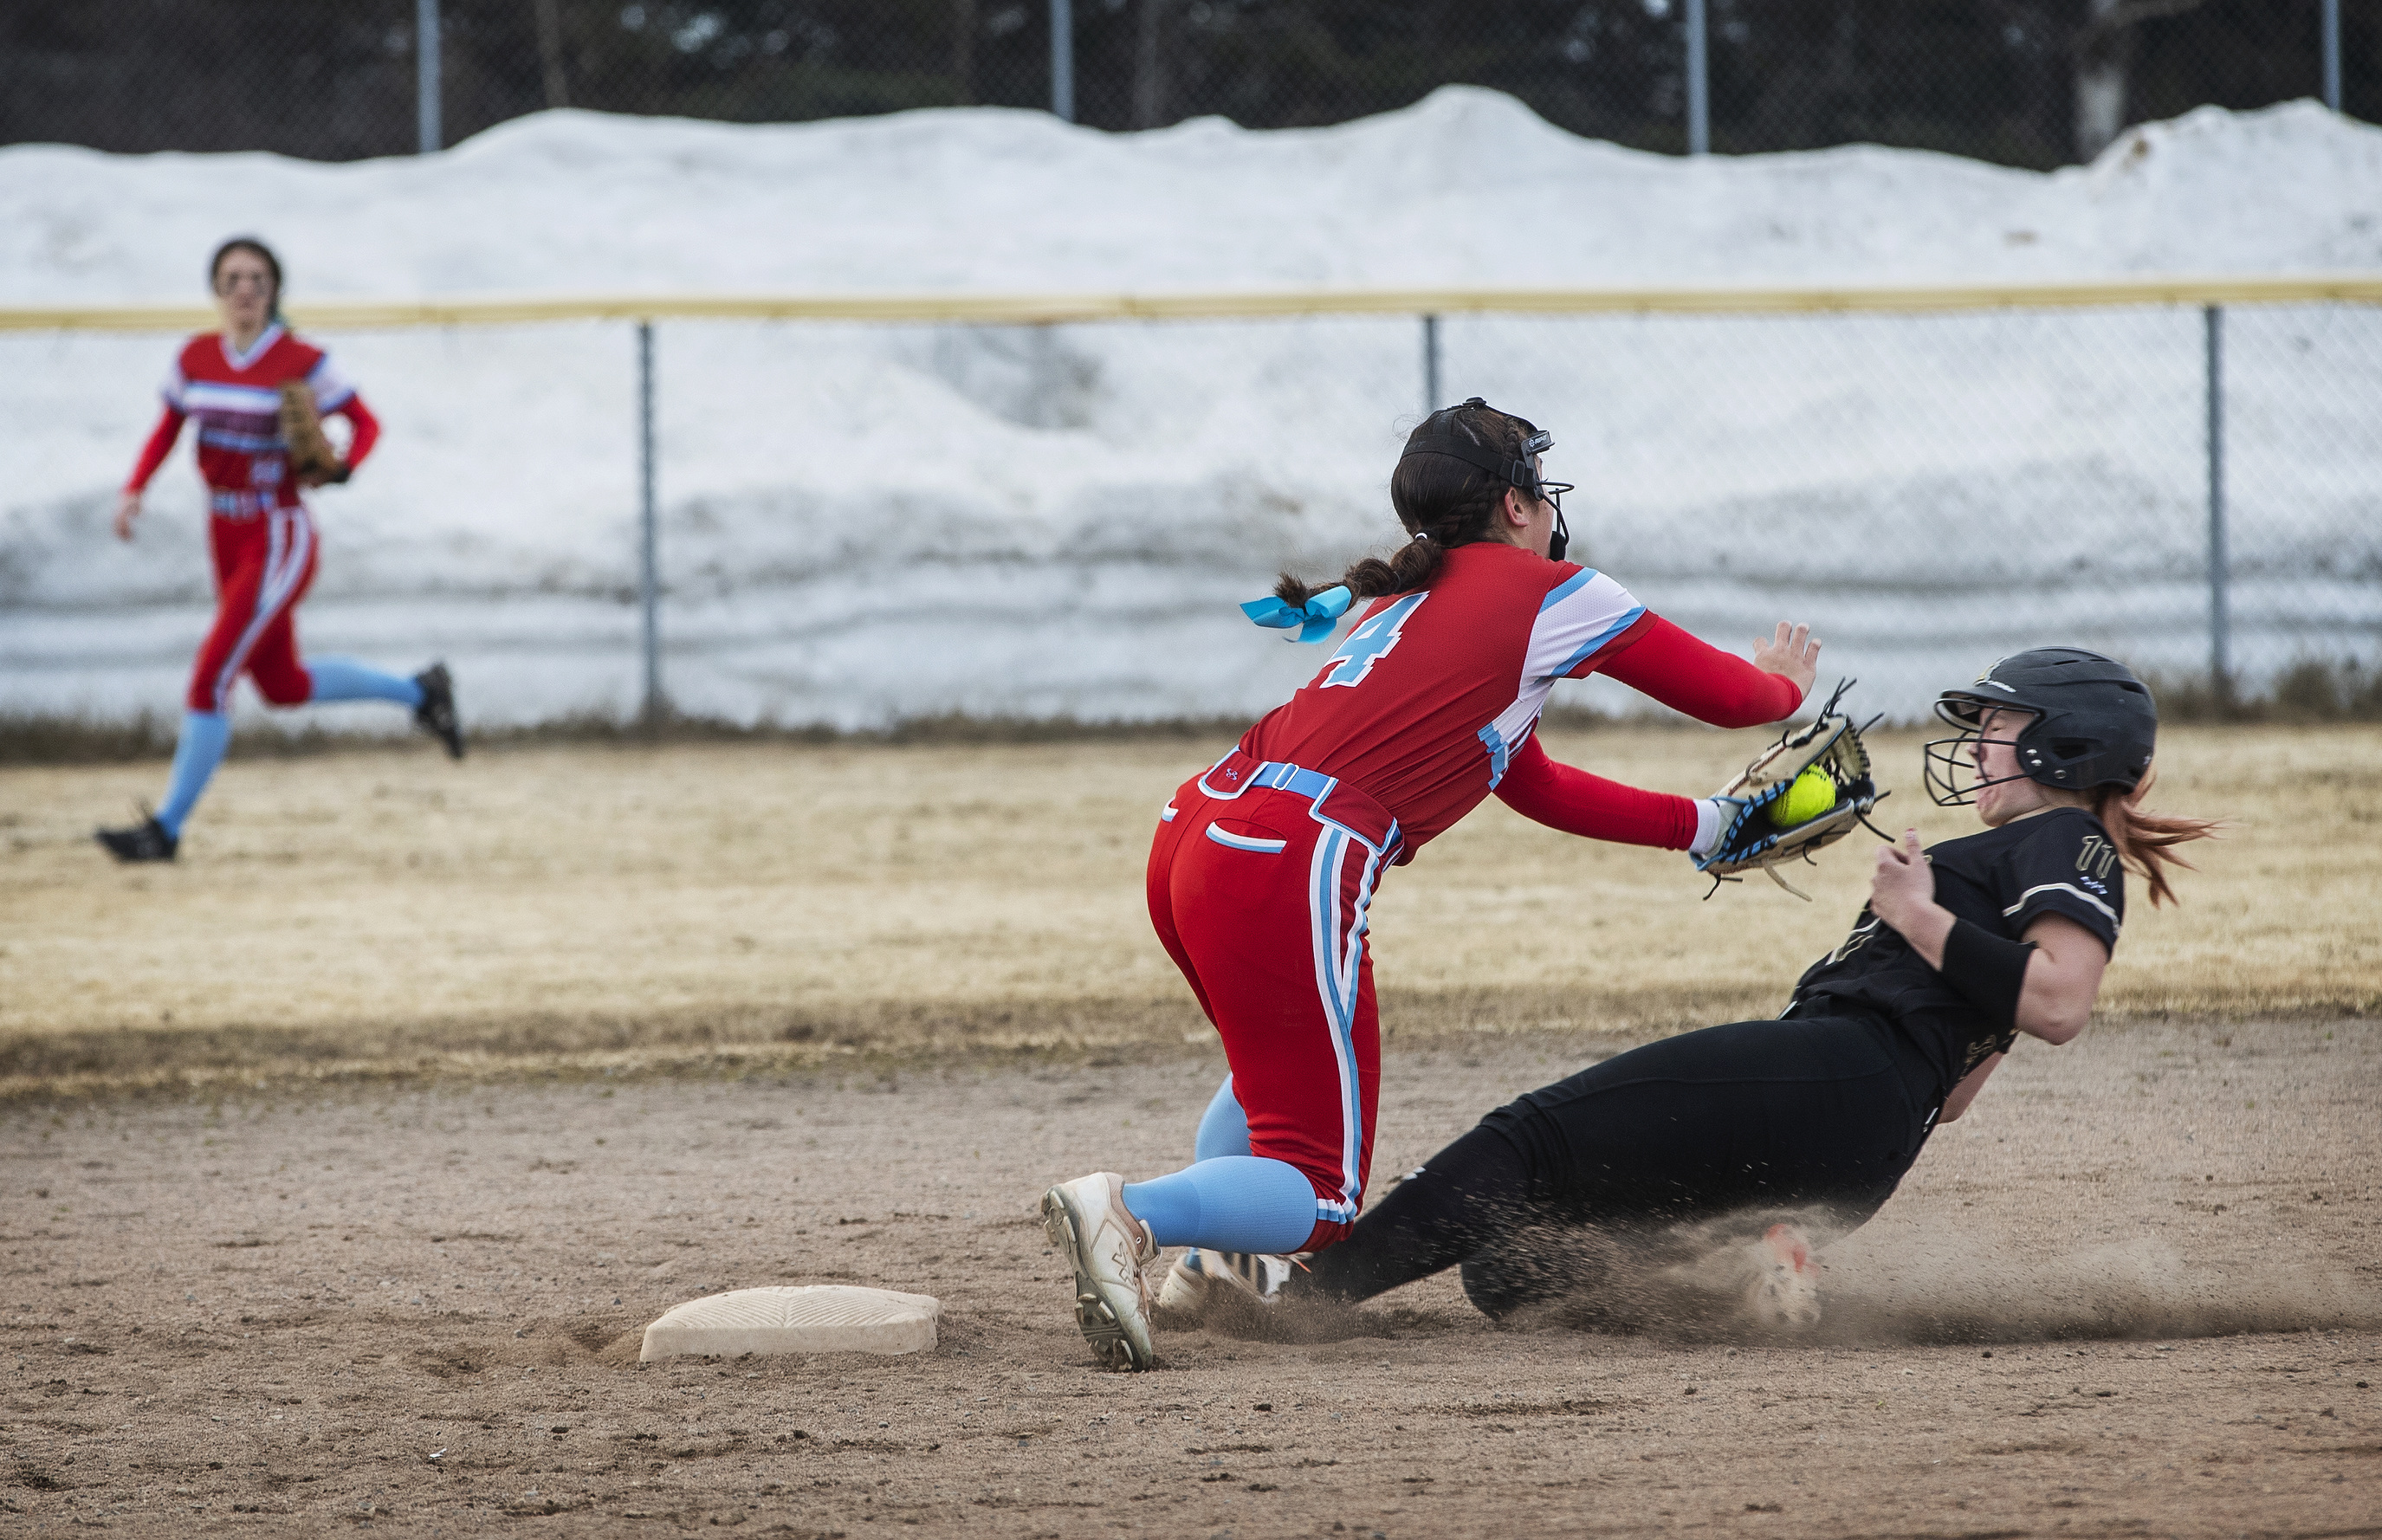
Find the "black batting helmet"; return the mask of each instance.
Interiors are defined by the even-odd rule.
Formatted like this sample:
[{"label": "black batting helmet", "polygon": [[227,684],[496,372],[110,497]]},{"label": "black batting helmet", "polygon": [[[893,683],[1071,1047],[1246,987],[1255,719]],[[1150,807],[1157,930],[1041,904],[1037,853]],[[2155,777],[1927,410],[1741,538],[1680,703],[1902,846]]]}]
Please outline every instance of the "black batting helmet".
[{"label": "black batting helmet", "polygon": [[2081,791],[2110,785],[2130,790],[2140,785],[2152,762],[2156,730],[2156,709],[2149,691],[2126,666],[2102,654],[2070,646],[2031,649],[1996,661],[1971,686],[1945,691],[1934,704],[1937,716],[1963,731],[1956,738],[1933,740],[1925,746],[1925,778],[1931,798],[1940,805],[1965,805],[1985,782],[1977,778],[1973,752],[1983,715],[1991,707],[2032,714],[2032,719],[2008,741],[2015,751],[2021,776],[2053,788]]}]

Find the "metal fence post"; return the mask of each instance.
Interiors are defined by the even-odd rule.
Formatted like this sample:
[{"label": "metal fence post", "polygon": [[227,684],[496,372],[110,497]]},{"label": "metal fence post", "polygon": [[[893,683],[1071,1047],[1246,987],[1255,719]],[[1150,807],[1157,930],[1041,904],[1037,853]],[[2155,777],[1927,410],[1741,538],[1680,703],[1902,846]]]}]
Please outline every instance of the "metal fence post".
[{"label": "metal fence post", "polygon": [[1074,45],[1071,0],[1050,0],[1051,102],[1053,114],[1063,121],[1074,123],[1075,117]]},{"label": "metal fence post", "polygon": [[648,726],[660,722],[666,709],[662,687],[657,622],[658,575],[657,570],[654,404],[653,327],[650,318],[638,323],[641,501],[640,522],[640,593],[642,613],[643,704],[640,716]]},{"label": "metal fence post", "polygon": [[1422,315],[1423,410],[1426,417],[1439,409],[1441,401],[1440,316],[1434,312]]},{"label": "metal fence post", "polygon": [[437,153],[443,146],[440,30],[439,0],[416,0],[418,153],[428,154]]},{"label": "metal fence post", "polygon": [[2207,559],[2211,688],[2220,704],[2232,696],[2229,599],[2229,568],[2226,522],[2222,347],[2223,308],[2213,304],[2204,307],[2206,426],[2207,519]]},{"label": "metal fence post", "polygon": [[2323,0],[2321,14],[2323,96],[2327,107],[2336,113],[2341,112],[2342,98],[2339,0]]},{"label": "metal fence post", "polygon": [[1691,156],[1709,153],[1708,35],[1706,0],[1687,0],[1686,8],[1688,143]]}]

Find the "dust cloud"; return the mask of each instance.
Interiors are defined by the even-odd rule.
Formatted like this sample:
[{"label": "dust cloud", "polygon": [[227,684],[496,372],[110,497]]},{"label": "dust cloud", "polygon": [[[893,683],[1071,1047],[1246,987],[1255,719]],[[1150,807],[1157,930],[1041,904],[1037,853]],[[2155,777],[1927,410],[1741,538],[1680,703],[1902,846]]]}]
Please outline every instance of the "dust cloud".
[{"label": "dust cloud", "polygon": [[[1476,1305],[1514,1326],[1637,1333],[1688,1341],[1808,1342],[1817,1345],[1929,1345],[2103,1339],[2153,1340],[2382,1326],[2382,1292],[2346,1274],[2289,1260],[2196,1260],[2167,1241],[2142,1236],[2069,1252],[2045,1253],[2029,1240],[1984,1222],[1897,1214],[1894,1225],[1855,1228],[1829,1210],[1761,1209],[1699,1223],[1620,1234],[1584,1225],[1523,1227],[1495,1249],[1464,1265],[1465,1291]],[[1750,1247],[1772,1223],[1798,1224],[1819,1246],[1821,1318],[1812,1327],[1761,1324],[1747,1302],[1757,1276]]]}]

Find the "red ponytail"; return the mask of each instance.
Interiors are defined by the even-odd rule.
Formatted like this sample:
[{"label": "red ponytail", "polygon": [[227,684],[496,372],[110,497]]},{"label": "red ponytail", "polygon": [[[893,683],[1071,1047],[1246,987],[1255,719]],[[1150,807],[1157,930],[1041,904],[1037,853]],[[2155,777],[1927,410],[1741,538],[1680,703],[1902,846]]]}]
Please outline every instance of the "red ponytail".
[{"label": "red ponytail", "polygon": [[2150,813],[2141,807],[2156,776],[2155,765],[2131,792],[2111,786],[2095,791],[2092,810],[2106,828],[2126,869],[2140,876],[2147,885],[2148,895],[2154,906],[2177,902],[2166,871],[2170,866],[2194,870],[2192,863],[2172,852],[2173,846],[2216,837],[2223,821]]}]

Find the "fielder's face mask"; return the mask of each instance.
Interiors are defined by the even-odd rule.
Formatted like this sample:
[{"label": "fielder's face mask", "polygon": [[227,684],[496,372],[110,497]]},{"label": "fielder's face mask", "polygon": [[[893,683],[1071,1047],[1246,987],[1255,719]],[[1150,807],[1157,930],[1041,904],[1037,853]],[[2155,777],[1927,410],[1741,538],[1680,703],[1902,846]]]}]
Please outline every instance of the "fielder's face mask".
[{"label": "fielder's face mask", "polygon": [[[2030,778],[2022,770],[2006,776],[1988,777],[1982,773],[1980,755],[1984,745],[2008,746],[2015,761],[2019,747],[2017,737],[2034,720],[2035,713],[1949,691],[1935,702],[1934,712],[1941,720],[1961,730],[1954,737],[1930,740],[1923,745],[1923,777],[1930,799],[1938,806],[1971,806],[1984,787]],[[1989,712],[2001,715],[1997,728],[2013,736],[1986,738],[1984,726]]]},{"label": "fielder's face mask", "polygon": [[[1458,459],[1488,472],[1532,499],[1548,503],[1554,510],[1555,521],[1548,553],[1551,559],[1563,560],[1568,543],[1568,530],[1560,505],[1560,495],[1576,489],[1574,484],[1542,481],[1536,462],[1553,444],[1553,434],[1523,420],[1515,419],[1525,434],[1519,458],[1510,458],[1500,450],[1476,443],[1460,433],[1438,433],[1409,443],[1400,458],[1427,453]],[[1459,409],[1492,409],[1482,398],[1476,397],[1460,403]]]}]

